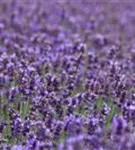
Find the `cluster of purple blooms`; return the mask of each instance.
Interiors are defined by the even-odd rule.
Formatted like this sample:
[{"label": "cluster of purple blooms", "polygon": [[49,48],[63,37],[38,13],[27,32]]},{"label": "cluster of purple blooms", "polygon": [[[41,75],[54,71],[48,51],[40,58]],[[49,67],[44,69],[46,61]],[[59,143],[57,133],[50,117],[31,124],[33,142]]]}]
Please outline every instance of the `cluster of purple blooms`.
[{"label": "cluster of purple blooms", "polygon": [[135,33],[133,29],[135,24],[134,19],[134,5],[131,1],[126,3],[115,2],[111,1],[102,3],[79,0],[77,2],[65,0],[50,1],[38,0],[0,0],[0,149],[5,150],[135,150],[135,55],[135,50],[134,39]]}]

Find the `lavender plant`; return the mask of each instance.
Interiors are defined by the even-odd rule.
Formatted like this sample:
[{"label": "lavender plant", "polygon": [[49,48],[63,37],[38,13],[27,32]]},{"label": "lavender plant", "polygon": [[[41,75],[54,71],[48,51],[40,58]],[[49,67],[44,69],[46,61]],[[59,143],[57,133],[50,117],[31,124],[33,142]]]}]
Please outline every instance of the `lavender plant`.
[{"label": "lavender plant", "polygon": [[5,150],[135,150],[135,65],[134,61],[135,55],[134,35],[135,37],[134,26],[134,1],[124,2],[110,0],[107,2],[90,1],[86,0],[72,1],[62,0],[51,1],[37,0],[22,1],[14,0],[1,0],[0,3],[0,94],[0,149]]}]

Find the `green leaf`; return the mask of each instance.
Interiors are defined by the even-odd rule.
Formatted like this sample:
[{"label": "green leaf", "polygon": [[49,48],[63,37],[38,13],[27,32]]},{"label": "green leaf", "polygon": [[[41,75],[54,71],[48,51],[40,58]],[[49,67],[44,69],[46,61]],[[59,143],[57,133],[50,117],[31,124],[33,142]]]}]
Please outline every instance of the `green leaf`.
[{"label": "green leaf", "polygon": [[108,98],[106,99],[108,100],[105,100],[101,98],[100,98],[96,100],[96,106],[98,111],[100,112],[102,109],[104,103],[106,103],[111,109],[109,115],[107,117],[105,127],[106,130],[109,130],[111,127],[112,120],[115,114],[119,113],[118,109],[116,105],[117,104],[114,104],[112,99]]},{"label": "green leaf", "polygon": [[96,106],[98,111],[100,111],[101,110],[104,103],[104,100],[101,98],[100,98],[96,100]]},{"label": "green leaf", "polygon": [[3,118],[3,108],[1,102],[0,105],[0,117]]},{"label": "green leaf", "polygon": [[12,135],[11,124],[10,126],[10,121],[8,119],[7,124],[6,128],[3,130],[2,135],[3,139],[5,139],[5,141],[9,142],[9,138],[10,139]]},{"label": "green leaf", "polygon": [[23,120],[24,119],[25,119],[29,113],[30,109],[30,105],[29,101],[25,101],[27,102],[21,102],[20,105],[20,114]]},{"label": "green leaf", "polygon": [[56,144],[60,144],[61,143],[65,140],[67,135],[65,131],[63,131],[62,133],[61,131],[60,137],[56,140]]},{"label": "green leaf", "polygon": [[105,127],[107,130],[111,128],[111,126],[112,120],[114,116],[117,112],[117,108],[113,103],[109,103],[109,104],[111,108],[111,110],[107,118]]},{"label": "green leaf", "polygon": [[73,115],[79,114],[83,116],[85,119],[87,114],[86,112],[86,108],[85,110],[86,104],[84,103],[82,104],[76,108],[75,109],[73,113],[75,114]]}]

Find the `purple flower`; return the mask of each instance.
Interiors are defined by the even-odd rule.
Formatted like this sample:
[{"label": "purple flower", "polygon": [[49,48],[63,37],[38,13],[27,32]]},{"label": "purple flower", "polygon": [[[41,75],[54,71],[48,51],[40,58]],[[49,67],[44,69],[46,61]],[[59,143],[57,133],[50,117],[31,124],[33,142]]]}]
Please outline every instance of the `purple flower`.
[{"label": "purple flower", "polygon": [[112,126],[113,132],[118,135],[120,135],[124,133],[127,126],[127,122],[126,121],[123,117],[124,116],[115,116],[113,119]]}]

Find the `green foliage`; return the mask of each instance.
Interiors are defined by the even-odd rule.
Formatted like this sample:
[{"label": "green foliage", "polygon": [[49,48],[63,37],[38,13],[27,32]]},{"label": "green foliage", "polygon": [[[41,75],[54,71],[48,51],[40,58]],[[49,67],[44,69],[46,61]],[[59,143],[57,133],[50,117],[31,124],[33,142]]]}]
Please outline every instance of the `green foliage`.
[{"label": "green foliage", "polygon": [[10,140],[11,135],[12,136],[11,130],[11,126],[9,122],[4,130],[3,131],[2,136],[8,143]]},{"label": "green foliage", "polygon": [[66,136],[67,136],[65,131],[62,131],[59,137],[58,139],[57,137],[56,144],[59,144],[63,142],[64,139],[65,141]]},{"label": "green foliage", "polygon": [[28,101],[22,102],[20,102],[20,114],[22,118],[22,119],[26,119],[27,115],[29,114],[30,108],[30,104],[29,99]]},{"label": "green foliage", "polygon": [[113,102],[109,101],[108,104],[111,109],[109,114],[106,120],[106,123],[105,128],[108,130],[111,128],[112,120],[116,113],[117,115],[118,111],[117,107]]},{"label": "green foliage", "polygon": [[77,106],[73,112],[75,116],[76,115],[79,114],[85,118],[86,118],[87,113],[86,112],[86,108],[85,110],[86,105],[87,104],[83,103],[79,106]]},{"label": "green foliage", "polygon": [[113,100],[109,98],[105,101],[103,98],[100,98],[96,100],[96,108],[98,112],[101,112],[102,109],[104,104],[107,104],[108,107],[110,107],[110,111],[109,115],[108,115],[106,120],[105,129],[107,130],[111,129],[112,120],[116,113],[117,115],[119,112],[118,108],[116,104],[114,104]]},{"label": "green foliage", "polygon": [[102,98],[100,98],[96,100],[96,107],[98,111],[101,111],[102,107],[103,107],[104,101]]}]

